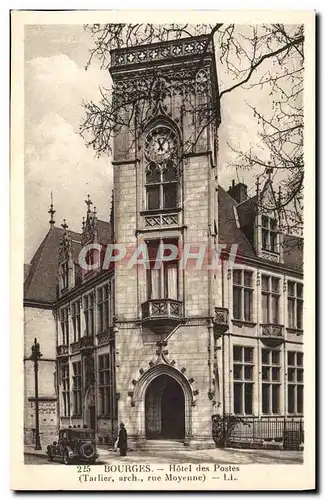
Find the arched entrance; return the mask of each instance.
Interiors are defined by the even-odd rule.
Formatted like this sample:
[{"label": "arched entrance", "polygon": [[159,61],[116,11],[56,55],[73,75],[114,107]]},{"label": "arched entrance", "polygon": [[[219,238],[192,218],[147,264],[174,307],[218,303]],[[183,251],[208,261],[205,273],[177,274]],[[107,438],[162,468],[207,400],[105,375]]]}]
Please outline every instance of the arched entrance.
[{"label": "arched entrance", "polygon": [[166,374],[162,374],[153,379],[150,383],[146,391],[145,400],[145,433],[147,439],[176,439],[183,440],[185,437],[185,399],[183,389],[176,379]]}]

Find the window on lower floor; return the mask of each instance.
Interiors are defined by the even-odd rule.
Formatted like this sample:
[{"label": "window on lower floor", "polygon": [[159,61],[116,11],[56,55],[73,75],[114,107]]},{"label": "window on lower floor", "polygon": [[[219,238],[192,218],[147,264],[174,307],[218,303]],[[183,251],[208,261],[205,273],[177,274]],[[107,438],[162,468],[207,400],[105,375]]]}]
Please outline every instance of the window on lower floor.
[{"label": "window on lower floor", "polygon": [[110,354],[99,356],[99,381],[98,385],[99,393],[99,415],[102,416],[108,417],[112,414],[111,410],[112,402],[111,403],[112,395],[112,382],[110,360]]},{"label": "window on lower floor", "polygon": [[72,382],[73,405],[73,416],[82,416],[82,375],[81,362],[79,361],[72,364],[73,371]]},{"label": "window on lower floor", "polygon": [[61,368],[62,370],[62,399],[63,401],[62,416],[69,417],[70,415],[70,391],[69,370],[69,365],[68,363],[64,363]]},{"label": "window on lower floor", "polygon": [[254,349],[250,347],[238,346],[233,346],[233,394],[234,402],[233,406],[235,414],[249,415],[253,415],[253,394],[254,386],[253,382],[254,366]]},{"label": "window on lower floor", "polygon": [[253,274],[251,271],[237,270],[233,270],[233,315],[234,319],[242,320],[247,321],[252,321],[253,317],[253,293],[252,278]]},{"label": "window on lower floor", "polygon": [[289,328],[303,329],[303,284],[298,282],[288,281],[288,324]]},{"label": "window on lower floor", "polygon": [[262,304],[263,324],[279,324],[279,319],[280,289],[280,279],[272,276],[262,275]]},{"label": "window on lower floor", "polygon": [[288,351],[287,354],[287,389],[288,393],[287,396],[287,406],[289,414],[303,414],[303,408],[304,377],[303,360],[303,353],[294,351]]},{"label": "window on lower floor", "polygon": [[280,356],[280,351],[276,350],[266,349],[262,348],[262,414],[280,414],[280,399],[281,379]]}]

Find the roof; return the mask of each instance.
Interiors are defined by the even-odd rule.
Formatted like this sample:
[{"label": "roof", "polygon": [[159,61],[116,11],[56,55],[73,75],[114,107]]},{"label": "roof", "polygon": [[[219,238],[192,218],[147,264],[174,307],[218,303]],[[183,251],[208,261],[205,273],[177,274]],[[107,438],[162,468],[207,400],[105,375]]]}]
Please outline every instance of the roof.
[{"label": "roof", "polygon": [[[64,229],[53,227],[48,232],[34,255],[29,268],[29,272],[24,284],[24,296],[25,300],[45,302],[54,302],[57,297],[58,252],[61,238],[64,232]],[[73,249],[73,254],[76,245],[80,245],[80,234],[70,231]]]},{"label": "roof", "polygon": [[234,207],[236,207],[237,203],[223,188],[219,186],[218,193],[218,214],[219,230],[218,234],[219,238],[219,242],[229,245],[237,243],[239,252],[250,257],[254,257],[255,253],[251,244],[248,240],[244,233],[237,225]]},{"label": "roof", "polygon": [[[62,228],[52,227],[48,232],[34,255],[30,264],[25,264],[25,270],[29,270],[24,283],[24,299],[30,301],[51,303],[56,301],[57,297],[58,273],[58,254],[61,238],[64,232]],[[111,225],[107,222],[99,220],[98,225],[99,242],[104,245],[111,241]],[[78,256],[81,249],[81,241],[82,235],[73,231],[69,231],[72,243],[72,258],[76,264],[78,261]]]},{"label": "roof", "polygon": [[29,273],[30,268],[30,264],[24,264],[24,283]]}]

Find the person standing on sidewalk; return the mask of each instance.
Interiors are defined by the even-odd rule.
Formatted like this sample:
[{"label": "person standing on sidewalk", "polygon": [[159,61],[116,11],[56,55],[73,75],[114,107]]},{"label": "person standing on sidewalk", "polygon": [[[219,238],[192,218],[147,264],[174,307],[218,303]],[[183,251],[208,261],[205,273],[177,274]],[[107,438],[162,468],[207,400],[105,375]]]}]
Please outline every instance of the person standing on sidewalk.
[{"label": "person standing on sidewalk", "polygon": [[120,456],[126,456],[127,454],[127,432],[124,423],[120,423],[120,429],[118,439],[118,447],[120,450]]}]

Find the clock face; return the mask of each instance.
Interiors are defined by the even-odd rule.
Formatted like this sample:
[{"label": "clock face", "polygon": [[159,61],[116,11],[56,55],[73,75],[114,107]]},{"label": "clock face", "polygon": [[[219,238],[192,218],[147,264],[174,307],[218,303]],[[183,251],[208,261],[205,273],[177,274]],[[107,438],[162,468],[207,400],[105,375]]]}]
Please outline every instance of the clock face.
[{"label": "clock face", "polygon": [[160,163],[165,161],[175,155],[177,151],[177,138],[175,133],[170,129],[166,127],[161,127],[156,128],[149,132],[146,138],[145,145],[145,152],[148,159],[155,162]]}]

